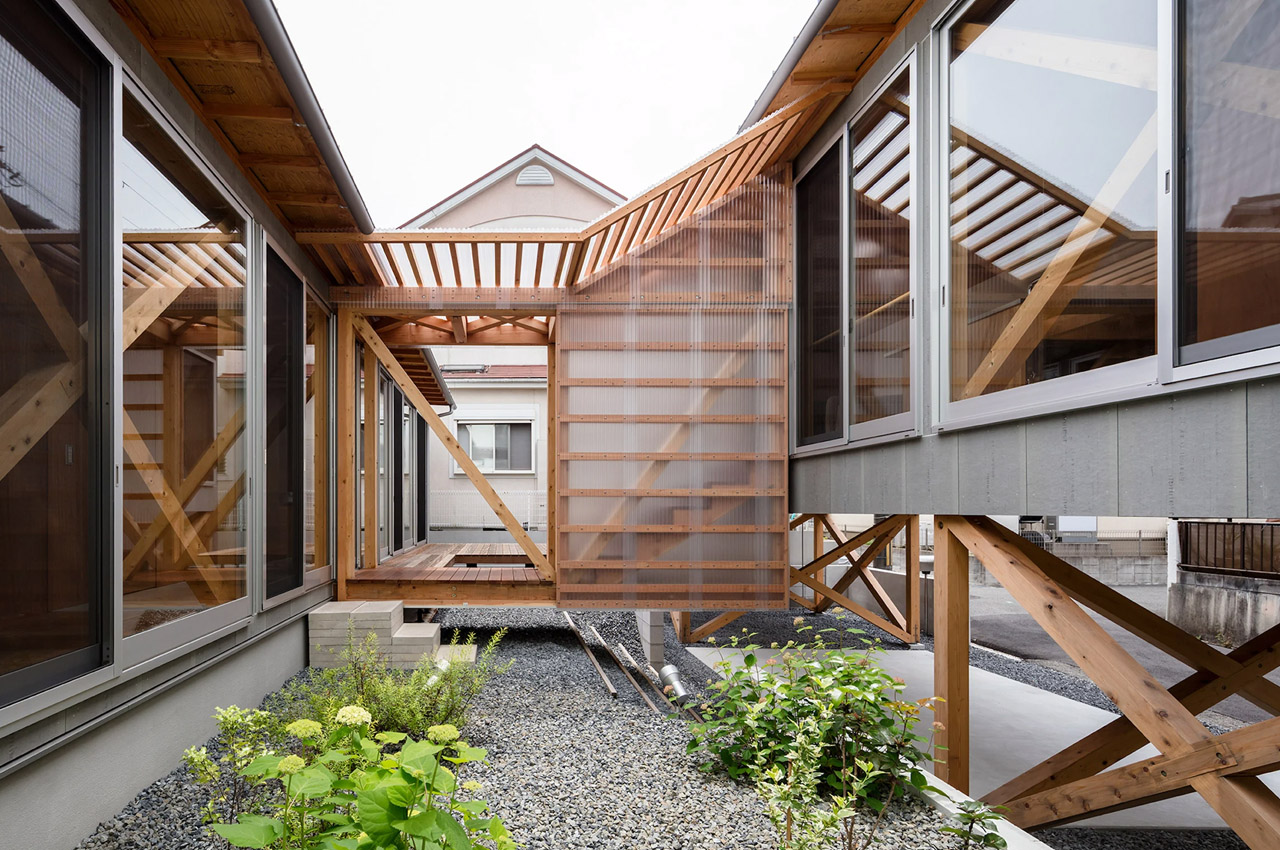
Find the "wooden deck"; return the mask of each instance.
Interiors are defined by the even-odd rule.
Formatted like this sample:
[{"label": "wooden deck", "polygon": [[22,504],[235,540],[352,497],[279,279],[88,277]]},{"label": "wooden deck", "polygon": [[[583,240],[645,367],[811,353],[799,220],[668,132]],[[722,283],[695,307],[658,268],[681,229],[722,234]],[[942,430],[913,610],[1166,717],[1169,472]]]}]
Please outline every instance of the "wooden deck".
[{"label": "wooden deck", "polygon": [[517,544],[432,544],[428,543],[392,557],[375,568],[358,570],[347,581],[346,599],[357,600],[398,599],[412,605],[445,607],[459,604],[482,605],[555,605],[555,584],[541,579],[525,554]]}]

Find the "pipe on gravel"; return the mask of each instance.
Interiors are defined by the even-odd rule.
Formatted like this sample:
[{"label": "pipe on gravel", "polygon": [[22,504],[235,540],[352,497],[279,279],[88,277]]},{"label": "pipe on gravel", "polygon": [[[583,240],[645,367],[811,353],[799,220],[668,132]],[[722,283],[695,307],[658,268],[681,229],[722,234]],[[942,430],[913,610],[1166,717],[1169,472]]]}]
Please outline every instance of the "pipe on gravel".
[{"label": "pipe on gravel", "polygon": [[680,677],[680,672],[674,664],[667,664],[658,671],[659,678],[664,688],[670,687],[670,700],[682,708],[692,698]]}]

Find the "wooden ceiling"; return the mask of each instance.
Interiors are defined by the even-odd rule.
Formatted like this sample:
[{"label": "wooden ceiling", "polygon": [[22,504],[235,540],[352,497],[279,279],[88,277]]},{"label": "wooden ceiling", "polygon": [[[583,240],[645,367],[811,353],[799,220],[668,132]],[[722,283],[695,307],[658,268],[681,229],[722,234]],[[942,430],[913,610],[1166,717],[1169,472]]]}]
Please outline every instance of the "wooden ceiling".
[{"label": "wooden ceiling", "polygon": [[765,110],[766,115],[807,94],[828,81],[837,80],[854,83],[866,73],[921,7],[925,0],[840,0],[807,48]]},{"label": "wooden ceiling", "polygon": [[[296,102],[244,4],[238,0],[110,0],[112,4],[280,220],[289,230],[316,229],[356,232],[358,226]],[[353,256],[353,263],[363,267],[366,261]]]}]

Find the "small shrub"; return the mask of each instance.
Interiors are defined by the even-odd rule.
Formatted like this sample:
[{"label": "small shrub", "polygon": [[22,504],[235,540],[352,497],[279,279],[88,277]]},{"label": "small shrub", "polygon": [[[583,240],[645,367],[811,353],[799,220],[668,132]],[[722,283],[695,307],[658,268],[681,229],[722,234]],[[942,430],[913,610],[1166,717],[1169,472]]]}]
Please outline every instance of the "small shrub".
[{"label": "small shrub", "polygon": [[[733,637],[728,645],[746,651],[738,668],[726,660],[716,664],[724,678],[709,683],[712,696],[703,706],[705,722],[693,724],[689,752],[704,752],[703,770],[722,770],[734,778],[756,783],[785,850],[836,846],[848,850],[870,846],[887,805],[909,784],[928,789],[926,774],[918,768],[927,756],[917,745],[928,742],[913,732],[921,710],[934,700],[901,701],[902,684],[875,662],[879,647],[865,644],[855,651],[844,646],[846,635],[857,639],[861,630],[826,628],[817,633],[809,644],[788,642],[777,655],[757,668],[757,646],[745,638]],[[869,823],[858,815],[868,809],[875,814]]]},{"label": "small shrub", "polygon": [[336,727],[326,737],[313,721],[296,721],[289,726],[306,756],[297,754],[261,756],[237,771],[241,777],[266,790],[268,801],[262,814],[243,813],[233,822],[215,823],[212,829],[234,847],[300,850],[373,850],[378,847],[404,850],[446,846],[453,850],[515,850],[516,846],[499,817],[486,817],[488,805],[474,796],[482,789],[478,782],[460,780],[465,765],[486,760],[486,750],[470,747],[451,724],[432,726],[422,741],[398,732],[373,733],[369,711],[350,704],[335,711]]},{"label": "small shrub", "polygon": [[[507,630],[498,630],[478,652],[475,662],[446,663],[425,655],[413,670],[392,669],[380,649],[377,636],[371,632],[358,642],[349,626],[347,642],[340,654],[343,663],[340,667],[313,671],[286,686],[268,706],[285,720],[311,719],[331,727],[340,708],[347,705],[358,705],[369,711],[375,728],[402,730],[411,735],[423,735],[431,726],[449,724],[460,727],[465,725],[471,705],[487,683],[510,668],[510,662],[498,663],[496,653]],[[454,648],[475,644],[474,632],[462,643],[460,632],[455,629],[449,645]]]},{"label": "small shrub", "polygon": [[998,832],[997,823],[1004,818],[999,812],[1005,809],[1001,806],[991,806],[979,800],[963,800],[958,805],[959,811],[954,815],[960,827],[949,826],[940,828],[942,832],[958,836],[963,840],[962,850],[967,850],[976,842],[976,846],[998,850],[1004,850],[1008,843]]},{"label": "small shrub", "polygon": [[234,705],[217,709],[214,714],[223,755],[215,759],[204,746],[187,748],[182,757],[197,783],[212,786],[211,798],[201,813],[206,824],[223,815],[234,818],[244,811],[253,811],[259,802],[240,773],[248,764],[261,757],[272,754],[281,742],[280,725],[271,713],[256,709],[244,709]]}]

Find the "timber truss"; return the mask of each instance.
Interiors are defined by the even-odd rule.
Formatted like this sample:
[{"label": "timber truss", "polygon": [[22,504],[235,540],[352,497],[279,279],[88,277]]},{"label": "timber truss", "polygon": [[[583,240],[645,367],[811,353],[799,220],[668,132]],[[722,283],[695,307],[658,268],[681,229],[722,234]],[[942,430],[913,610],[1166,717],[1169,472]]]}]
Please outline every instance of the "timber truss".
[{"label": "timber truss", "polygon": [[[1280,665],[1280,627],[1273,627],[1226,655],[987,517],[937,516],[935,538],[935,689],[945,701],[935,711],[945,727],[938,735],[937,773],[963,791],[968,782],[968,565],[971,552],[1117,706],[1123,715],[988,794],[985,801],[1008,807],[1010,820],[1023,828],[1051,826],[1193,792],[1199,793],[1235,832],[1254,850],[1280,847],[1280,800],[1258,776],[1280,768],[1280,716],[1225,734],[1213,734],[1196,717],[1235,693],[1273,714],[1280,715],[1280,686],[1263,677]],[[1086,607],[1194,669],[1192,674],[1167,689],[1131,656],[1085,611]],[[1149,743],[1161,753],[1157,758],[1115,766]]]},{"label": "timber truss", "polygon": [[[790,521],[789,528],[793,530],[812,520],[815,559],[798,568],[790,567],[791,585],[807,587],[813,592],[813,600],[806,598],[793,589],[789,591],[790,601],[817,613],[826,612],[833,604],[840,606],[906,643],[918,643],[920,635],[919,561],[919,518],[913,515],[892,515],[852,537],[845,537],[829,514],[801,514]],[[904,603],[900,609],[870,568],[876,557],[887,550],[894,539],[906,530],[906,573]],[[725,612],[694,628],[687,612],[672,611],[671,616],[679,639],[686,643],[700,641],[745,615],[745,611]],[[860,578],[882,612],[877,613],[848,597],[849,588]],[[842,576],[830,587],[821,577],[822,570],[845,559],[849,566]],[[827,533],[837,545],[824,553]]]}]

